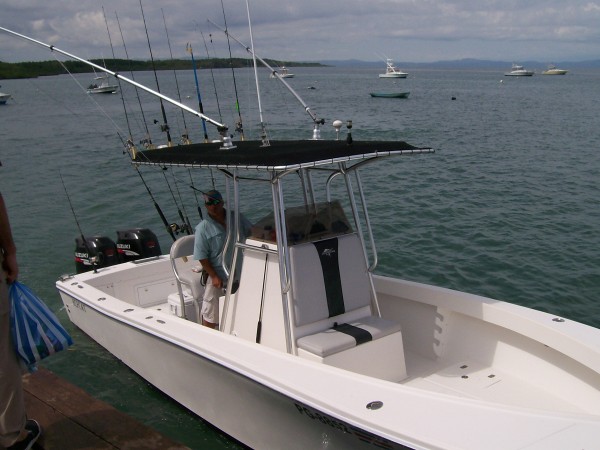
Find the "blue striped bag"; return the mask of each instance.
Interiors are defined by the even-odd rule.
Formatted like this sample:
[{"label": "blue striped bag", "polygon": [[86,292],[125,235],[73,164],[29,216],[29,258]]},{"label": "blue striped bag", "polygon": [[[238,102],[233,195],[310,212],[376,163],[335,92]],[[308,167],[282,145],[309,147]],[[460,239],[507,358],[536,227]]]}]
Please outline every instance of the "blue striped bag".
[{"label": "blue striped bag", "polygon": [[9,293],[11,304],[10,320],[12,337],[16,352],[22,362],[29,371],[34,371],[37,362],[59,351],[67,349],[72,343],[72,338],[60,323],[58,319],[46,305],[24,284],[16,281],[9,285]]}]

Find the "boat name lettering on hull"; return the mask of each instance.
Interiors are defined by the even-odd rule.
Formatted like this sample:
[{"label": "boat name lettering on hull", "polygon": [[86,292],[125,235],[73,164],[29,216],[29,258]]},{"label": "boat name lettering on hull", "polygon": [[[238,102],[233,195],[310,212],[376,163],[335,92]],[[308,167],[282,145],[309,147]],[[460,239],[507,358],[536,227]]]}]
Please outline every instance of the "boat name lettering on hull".
[{"label": "boat name lettering on hull", "polygon": [[324,424],[341,431],[345,433],[351,433],[351,430],[344,423],[331,418],[297,403],[293,403],[301,414],[306,416],[314,420],[317,420]]},{"label": "boat name lettering on hull", "polygon": [[74,299],[72,299],[73,306],[83,311],[84,312],[86,312],[86,304],[78,300]]},{"label": "boat name lettering on hull", "polygon": [[407,447],[394,443],[365,431],[332,418],[306,406],[294,402],[294,404],[299,413],[311,419],[320,421],[322,423],[342,432],[353,435],[356,438],[362,442],[369,444],[381,449],[394,449],[392,448],[411,450]]}]

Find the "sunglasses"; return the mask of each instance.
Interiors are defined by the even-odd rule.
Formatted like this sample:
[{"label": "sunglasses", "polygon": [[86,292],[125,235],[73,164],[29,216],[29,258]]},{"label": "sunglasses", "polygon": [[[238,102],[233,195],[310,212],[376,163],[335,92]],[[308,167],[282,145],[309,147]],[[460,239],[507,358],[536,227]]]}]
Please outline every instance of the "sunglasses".
[{"label": "sunglasses", "polygon": [[218,204],[222,202],[219,200],[214,199],[210,199],[210,200],[205,201],[205,205],[208,206],[213,206]]}]

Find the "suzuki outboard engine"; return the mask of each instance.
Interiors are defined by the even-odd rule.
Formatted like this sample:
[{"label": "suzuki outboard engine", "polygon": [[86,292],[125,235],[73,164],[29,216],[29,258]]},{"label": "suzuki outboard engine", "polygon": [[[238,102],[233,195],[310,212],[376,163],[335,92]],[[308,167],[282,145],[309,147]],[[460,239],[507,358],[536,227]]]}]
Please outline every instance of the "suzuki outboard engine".
[{"label": "suzuki outboard engine", "polygon": [[161,249],[156,235],[150,229],[137,228],[133,229],[117,231],[117,248],[119,256],[121,262],[126,262],[161,255]]},{"label": "suzuki outboard engine", "polygon": [[95,269],[114,265],[119,263],[119,259],[116,245],[110,238],[102,236],[92,236],[85,237],[85,243],[81,235],[75,239],[76,244],[75,255],[76,273],[83,273]]}]

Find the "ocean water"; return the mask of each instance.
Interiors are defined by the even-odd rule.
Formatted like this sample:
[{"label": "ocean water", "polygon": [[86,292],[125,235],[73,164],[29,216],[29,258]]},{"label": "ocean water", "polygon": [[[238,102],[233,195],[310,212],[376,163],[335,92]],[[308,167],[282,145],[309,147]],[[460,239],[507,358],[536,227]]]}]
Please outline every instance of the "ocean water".
[{"label": "ocean water", "polygon": [[[598,127],[600,71],[580,71],[562,76],[504,77],[500,71],[411,71],[406,80],[379,80],[378,70],[328,68],[294,68],[295,78],[287,80],[316,114],[326,120],[322,133],[324,138],[334,138],[333,119],[352,120],[353,139],[396,139],[437,149],[433,155],[391,159],[361,171],[378,247],[379,261],[377,272],[478,294],[542,310],[600,328],[600,134]],[[128,136],[128,122],[136,141],[144,136],[146,126],[155,143],[165,143],[159,127],[162,120],[158,101],[143,93],[139,99],[130,88],[124,87],[127,118],[120,95],[88,96],[83,92],[92,75],[64,75],[30,80],[2,80],[2,91],[11,93],[15,99],[0,108],[0,188],[7,203],[18,248],[21,281],[33,288],[56,312],[72,333],[76,344],[69,351],[49,359],[42,364],[96,396],[192,448],[238,448],[237,444],[158,392],[70,324],[54,286],[57,276],[74,271],[74,239],[79,233],[75,217],[85,235],[100,234],[116,239],[116,230],[138,227],[151,228],[158,236],[164,253],[171,245],[144,186],[123,153],[120,136]],[[311,118],[283,86],[261,69],[262,114],[271,138],[311,138]],[[179,222],[173,196],[180,200],[193,224],[199,219],[187,172],[142,171],[149,188],[170,221]],[[200,72],[204,111],[229,125],[232,132],[238,117],[231,85],[231,69]],[[239,102],[247,139],[257,139],[260,120],[252,69],[235,70]],[[165,105],[174,140],[186,126],[194,142],[202,141],[202,123]],[[182,101],[192,107],[198,107],[192,72],[176,72]],[[177,97],[173,72],[159,73],[160,92]],[[370,98],[369,91],[411,91],[408,99]],[[137,72],[134,79],[154,87],[154,74]],[[198,187],[211,183],[209,173],[193,179]],[[213,127],[208,127],[210,138],[217,137]]]}]

